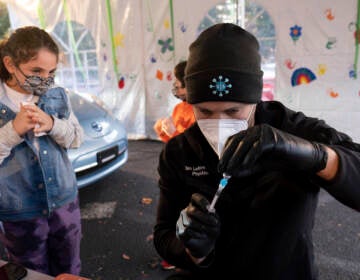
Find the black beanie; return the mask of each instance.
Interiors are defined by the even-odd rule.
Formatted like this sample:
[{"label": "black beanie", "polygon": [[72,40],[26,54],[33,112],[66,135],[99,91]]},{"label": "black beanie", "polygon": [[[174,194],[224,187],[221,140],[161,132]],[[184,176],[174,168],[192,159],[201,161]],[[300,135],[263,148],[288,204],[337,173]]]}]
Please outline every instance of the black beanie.
[{"label": "black beanie", "polygon": [[189,55],[185,72],[185,81],[187,92],[187,102],[192,104],[209,101],[232,101],[246,103],[258,103],[261,99],[262,90],[263,84],[262,79],[263,73],[261,70],[261,58],[259,52],[259,44],[256,38],[250,33],[235,24],[224,23],[214,25],[203,31],[195,41],[189,46]]}]

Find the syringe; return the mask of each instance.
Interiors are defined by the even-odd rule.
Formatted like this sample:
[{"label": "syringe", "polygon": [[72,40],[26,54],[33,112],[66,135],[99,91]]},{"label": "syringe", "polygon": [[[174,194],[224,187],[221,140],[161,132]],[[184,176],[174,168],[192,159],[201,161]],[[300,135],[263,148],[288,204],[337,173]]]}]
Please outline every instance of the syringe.
[{"label": "syringe", "polygon": [[208,206],[208,211],[213,213],[215,212],[215,208],[214,208],[217,201],[221,193],[227,184],[229,179],[231,178],[231,176],[225,173],[223,173],[223,178],[221,179],[217,190],[209,207]]}]

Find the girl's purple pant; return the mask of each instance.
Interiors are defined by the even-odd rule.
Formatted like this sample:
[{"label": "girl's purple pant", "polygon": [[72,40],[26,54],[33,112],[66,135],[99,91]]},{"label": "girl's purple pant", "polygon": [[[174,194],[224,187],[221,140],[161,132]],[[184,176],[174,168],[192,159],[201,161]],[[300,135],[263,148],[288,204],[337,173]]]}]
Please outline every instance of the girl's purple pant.
[{"label": "girl's purple pant", "polygon": [[23,265],[28,268],[50,275],[55,276],[62,273],[67,273],[79,275],[81,268],[80,254],[81,226],[81,220],[78,200],[75,201],[55,210],[50,217],[43,217],[30,220],[14,222],[2,222],[3,228],[0,232],[0,239],[7,251],[9,260]]}]

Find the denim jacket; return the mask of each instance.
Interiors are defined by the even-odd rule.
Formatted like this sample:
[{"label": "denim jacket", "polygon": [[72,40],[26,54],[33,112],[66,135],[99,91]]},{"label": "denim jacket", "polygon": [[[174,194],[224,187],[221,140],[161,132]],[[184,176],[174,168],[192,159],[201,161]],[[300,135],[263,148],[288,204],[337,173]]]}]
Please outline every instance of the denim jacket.
[{"label": "denim jacket", "polygon": [[[23,140],[11,149],[10,155],[6,157],[0,165],[0,221],[10,221],[23,220],[50,215],[53,210],[66,204],[74,200],[77,195],[77,191],[76,178],[70,162],[68,158],[66,148],[61,146],[49,135],[39,137],[35,137],[33,132],[29,131],[23,136]],[[49,90],[47,93],[40,97],[37,104],[43,111],[59,120],[68,119],[71,112],[67,95],[63,88],[58,87]],[[3,103],[4,98],[8,98],[0,91],[0,128],[7,124],[15,118],[16,113]]]}]

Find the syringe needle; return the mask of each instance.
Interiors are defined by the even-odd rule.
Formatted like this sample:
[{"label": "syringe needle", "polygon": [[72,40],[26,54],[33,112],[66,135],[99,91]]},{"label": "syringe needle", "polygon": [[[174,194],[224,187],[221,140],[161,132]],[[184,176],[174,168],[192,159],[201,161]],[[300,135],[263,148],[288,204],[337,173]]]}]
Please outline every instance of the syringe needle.
[{"label": "syringe needle", "polygon": [[215,205],[222,191],[225,187],[227,185],[228,181],[231,177],[231,176],[225,173],[223,173],[223,177],[220,181],[218,188],[209,207],[208,206],[208,211],[213,213],[214,211],[215,213]]}]

